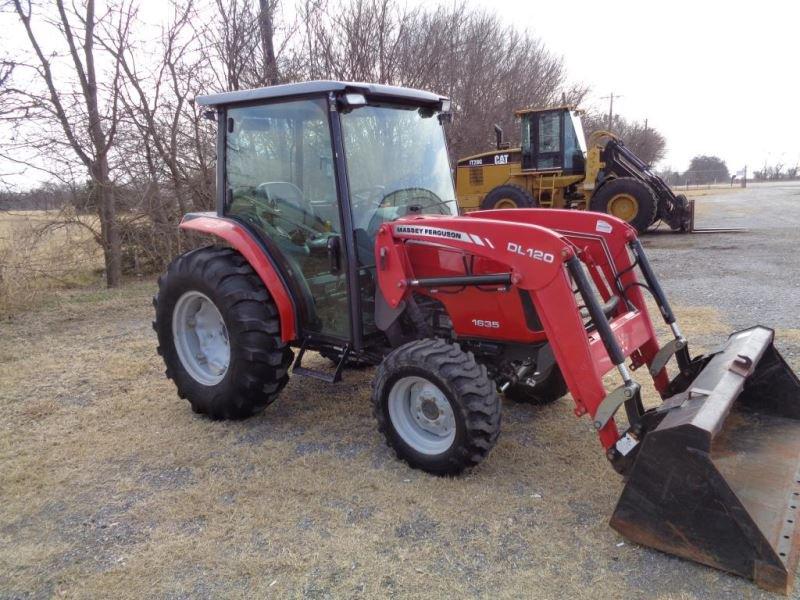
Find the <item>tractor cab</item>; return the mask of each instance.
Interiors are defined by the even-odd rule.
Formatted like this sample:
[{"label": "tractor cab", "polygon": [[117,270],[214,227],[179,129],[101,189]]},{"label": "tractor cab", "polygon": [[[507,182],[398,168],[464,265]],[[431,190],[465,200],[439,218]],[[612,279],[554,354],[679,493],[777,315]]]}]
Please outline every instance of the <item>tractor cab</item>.
[{"label": "tractor cab", "polygon": [[587,149],[579,111],[569,105],[555,108],[545,109],[524,109],[515,113],[521,120],[522,170],[547,171],[559,170],[565,175],[584,174]]},{"label": "tractor cab", "polygon": [[302,339],[335,341],[347,346],[377,331],[374,324],[374,240],[381,223],[416,214],[457,215],[455,196],[442,126],[450,101],[432,93],[372,84],[355,84],[325,81],[285,85],[199,97],[198,103],[215,108],[207,114],[218,121],[218,215],[239,222],[263,247],[273,266],[292,292],[297,316],[297,326]]}]

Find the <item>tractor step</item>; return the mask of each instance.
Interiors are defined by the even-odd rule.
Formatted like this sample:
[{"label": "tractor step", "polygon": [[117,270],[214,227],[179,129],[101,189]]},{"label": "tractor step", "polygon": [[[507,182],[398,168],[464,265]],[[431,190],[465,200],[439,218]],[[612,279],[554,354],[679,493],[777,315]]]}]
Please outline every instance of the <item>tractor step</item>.
[{"label": "tractor step", "polygon": [[347,362],[350,352],[349,346],[345,346],[336,368],[332,373],[327,371],[312,369],[302,366],[302,360],[308,347],[307,346],[308,340],[306,339],[301,346],[300,350],[292,366],[292,374],[324,381],[328,383],[337,383],[341,381],[343,369]]},{"label": "tractor step", "polygon": [[337,381],[336,373],[330,373],[323,371],[311,369],[300,366],[293,366],[292,374],[324,381],[328,383],[334,383],[342,378],[340,376]]}]

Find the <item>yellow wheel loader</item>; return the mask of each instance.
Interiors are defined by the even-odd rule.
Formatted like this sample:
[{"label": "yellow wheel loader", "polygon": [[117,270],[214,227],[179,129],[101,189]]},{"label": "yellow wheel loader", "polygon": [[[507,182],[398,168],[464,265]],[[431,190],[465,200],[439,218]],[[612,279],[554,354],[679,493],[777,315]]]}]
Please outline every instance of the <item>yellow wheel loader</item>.
[{"label": "yellow wheel loader", "polygon": [[693,230],[694,204],[683,195],[675,195],[666,183],[659,177],[614,134],[607,131],[594,132],[586,143],[579,111],[569,105],[546,109],[526,109],[515,112],[521,121],[521,147],[511,148],[502,142],[502,130],[496,125],[497,149],[458,160],[456,178],[458,202],[463,212],[486,209],[543,207],[586,210],[607,213],[627,221],[642,233],[658,221],[663,221],[674,230],[685,232]]}]

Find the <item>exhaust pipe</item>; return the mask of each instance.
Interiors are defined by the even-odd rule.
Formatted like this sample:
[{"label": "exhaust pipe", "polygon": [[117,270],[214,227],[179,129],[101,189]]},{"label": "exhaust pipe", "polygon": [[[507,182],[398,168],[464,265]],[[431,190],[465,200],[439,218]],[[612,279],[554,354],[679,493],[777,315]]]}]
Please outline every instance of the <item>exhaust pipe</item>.
[{"label": "exhaust pipe", "polygon": [[500,151],[502,146],[503,140],[503,132],[502,128],[498,125],[494,123],[494,130],[496,138],[496,149]]},{"label": "exhaust pipe", "polygon": [[704,366],[697,376],[655,410],[660,421],[644,436],[610,525],[629,540],[749,578],[767,590],[788,594],[791,590],[800,553],[798,549],[800,512],[800,381],[773,345],[774,331],[759,326],[733,333],[718,353],[698,359]]}]

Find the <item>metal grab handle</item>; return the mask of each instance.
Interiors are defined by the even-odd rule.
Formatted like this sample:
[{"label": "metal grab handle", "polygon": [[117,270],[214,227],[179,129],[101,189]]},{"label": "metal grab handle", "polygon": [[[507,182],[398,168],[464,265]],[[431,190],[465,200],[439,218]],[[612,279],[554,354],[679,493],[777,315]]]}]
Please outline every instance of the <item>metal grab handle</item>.
[{"label": "metal grab handle", "polygon": [[327,249],[329,257],[329,261],[330,272],[333,274],[339,273],[341,269],[341,244],[339,236],[329,236],[327,242]]}]

